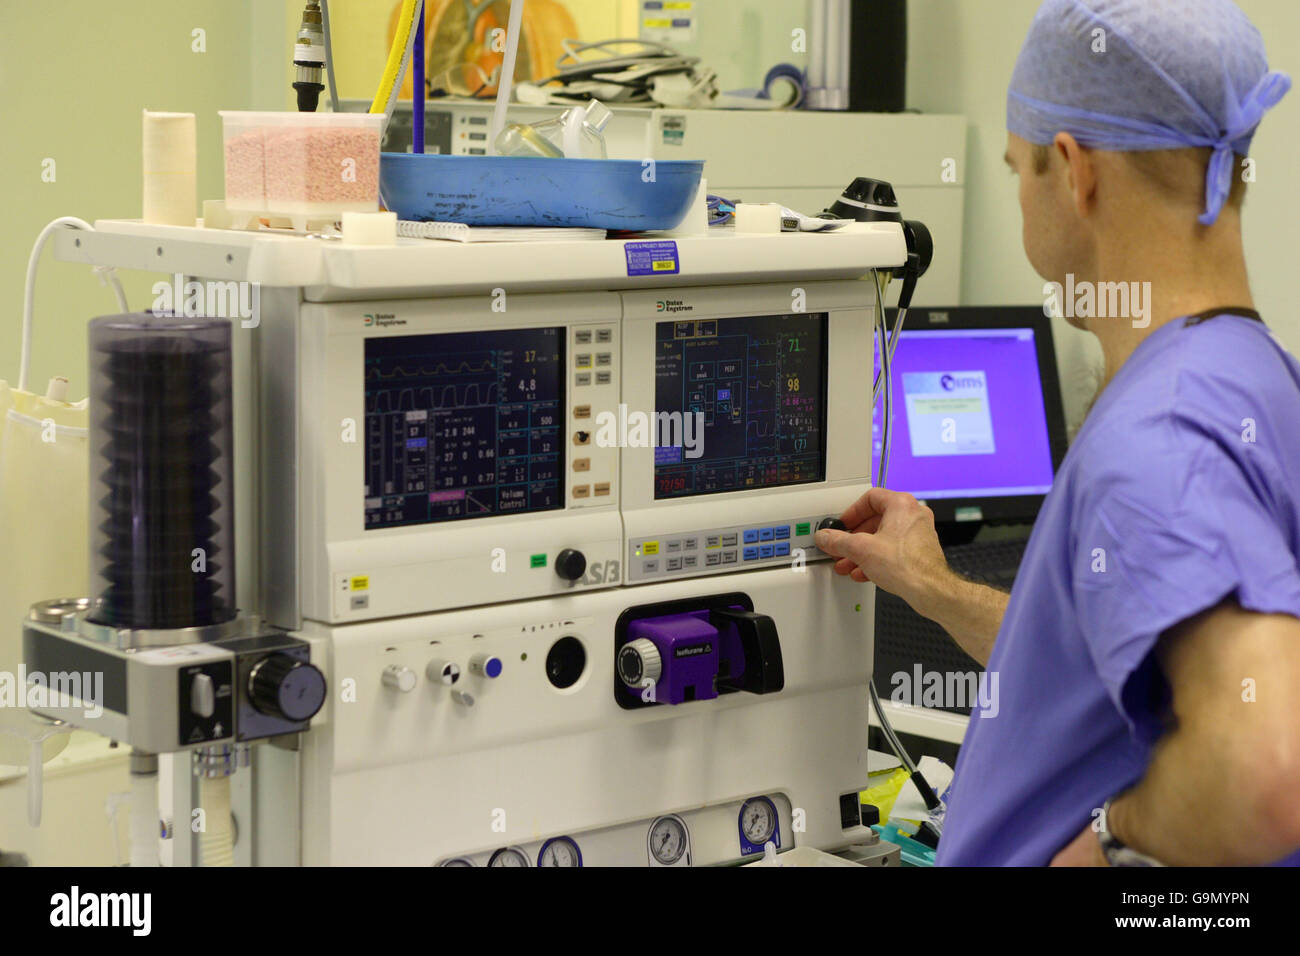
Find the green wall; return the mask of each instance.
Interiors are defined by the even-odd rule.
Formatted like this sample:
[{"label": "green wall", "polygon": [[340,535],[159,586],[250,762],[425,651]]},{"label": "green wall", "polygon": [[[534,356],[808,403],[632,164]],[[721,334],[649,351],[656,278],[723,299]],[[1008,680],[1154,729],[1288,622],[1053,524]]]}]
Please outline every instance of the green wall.
[{"label": "green wall", "polygon": [[[222,194],[222,159],[218,108],[250,109],[255,58],[249,41],[255,5],[274,9],[276,25],[283,24],[281,0],[61,0],[57,4],[1,0],[0,11],[0,180],[4,185],[4,228],[0,232],[0,378],[17,383],[25,268],[36,234],[50,219],[71,214],[93,222],[96,218],[141,217],[141,114],[143,109],[195,112],[198,126],[198,197],[216,198]],[[50,375],[68,375],[72,399],[86,395],[85,321],[94,316],[117,311],[111,293],[86,267],[56,262],[48,245],[38,276],[31,387],[42,392]],[[132,309],[152,304],[151,286],[158,277],[137,273],[121,273]],[[205,30],[206,53],[193,52],[192,30]],[[55,181],[42,182],[43,162],[54,159]]]}]

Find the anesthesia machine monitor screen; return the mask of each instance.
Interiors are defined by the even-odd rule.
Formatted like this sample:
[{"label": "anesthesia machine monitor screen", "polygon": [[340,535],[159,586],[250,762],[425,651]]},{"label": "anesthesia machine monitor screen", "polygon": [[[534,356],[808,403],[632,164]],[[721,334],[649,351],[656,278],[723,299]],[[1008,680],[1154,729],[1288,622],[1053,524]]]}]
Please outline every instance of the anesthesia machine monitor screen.
[{"label": "anesthesia machine monitor screen", "polygon": [[366,338],[365,343],[365,528],[374,529],[563,508],[564,330],[558,327]]},{"label": "anesthesia machine monitor screen", "polygon": [[827,313],[657,322],[656,330],[655,399],[655,499],[664,499],[817,482],[825,478],[826,423]]}]

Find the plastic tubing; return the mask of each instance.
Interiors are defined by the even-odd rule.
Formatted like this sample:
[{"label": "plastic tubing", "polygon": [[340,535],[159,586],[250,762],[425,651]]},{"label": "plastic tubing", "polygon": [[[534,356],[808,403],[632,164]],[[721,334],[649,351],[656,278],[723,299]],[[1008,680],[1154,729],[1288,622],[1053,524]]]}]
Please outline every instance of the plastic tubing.
[{"label": "plastic tubing", "polygon": [[496,141],[504,127],[506,111],[510,98],[521,28],[524,0],[511,0],[508,22],[505,53],[498,85],[498,93],[494,107],[488,141],[491,154],[496,155]]},{"label": "plastic tubing", "polygon": [[403,0],[396,31],[379,87],[369,109],[370,113],[388,113],[391,104],[396,100],[413,40],[413,29],[419,0]]},{"label": "plastic tubing", "polygon": [[211,778],[205,776],[200,778],[200,803],[204,811],[205,828],[200,838],[200,862],[202,867],[233,867],[233,833],[231,827],[231,809],[230,776]]}]

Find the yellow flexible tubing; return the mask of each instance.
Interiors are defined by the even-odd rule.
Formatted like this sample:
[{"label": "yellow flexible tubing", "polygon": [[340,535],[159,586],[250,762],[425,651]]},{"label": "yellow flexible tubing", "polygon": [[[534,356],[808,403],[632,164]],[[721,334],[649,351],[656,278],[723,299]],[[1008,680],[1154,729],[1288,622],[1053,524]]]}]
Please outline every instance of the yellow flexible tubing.
[{"label": "yellow flexible tubing", "polygon": [[407,53],[413,36],[416,12],[419,5],[418,0],[404,0],[395,33],[379,88],[369,109],[369,113],[387,113],[390,100],[394,97],[394,92],[400,82]]}]

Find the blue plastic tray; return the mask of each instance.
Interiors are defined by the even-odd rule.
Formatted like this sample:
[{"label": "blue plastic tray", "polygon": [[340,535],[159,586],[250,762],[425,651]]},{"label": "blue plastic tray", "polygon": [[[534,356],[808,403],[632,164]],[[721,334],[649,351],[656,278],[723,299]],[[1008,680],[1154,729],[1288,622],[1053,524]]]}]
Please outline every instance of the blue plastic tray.
[{"label": "blue plastic tray", "polygon": [[454,156],[431,154],[381,153],[380,190],[386,206],[404,220],[457,222],[472,225],[562,226],[630,230],[658,230],[674,228],[686,217],[702,176],[704,161],[654,161],[653,171],[641,160],[608,160]]}]

